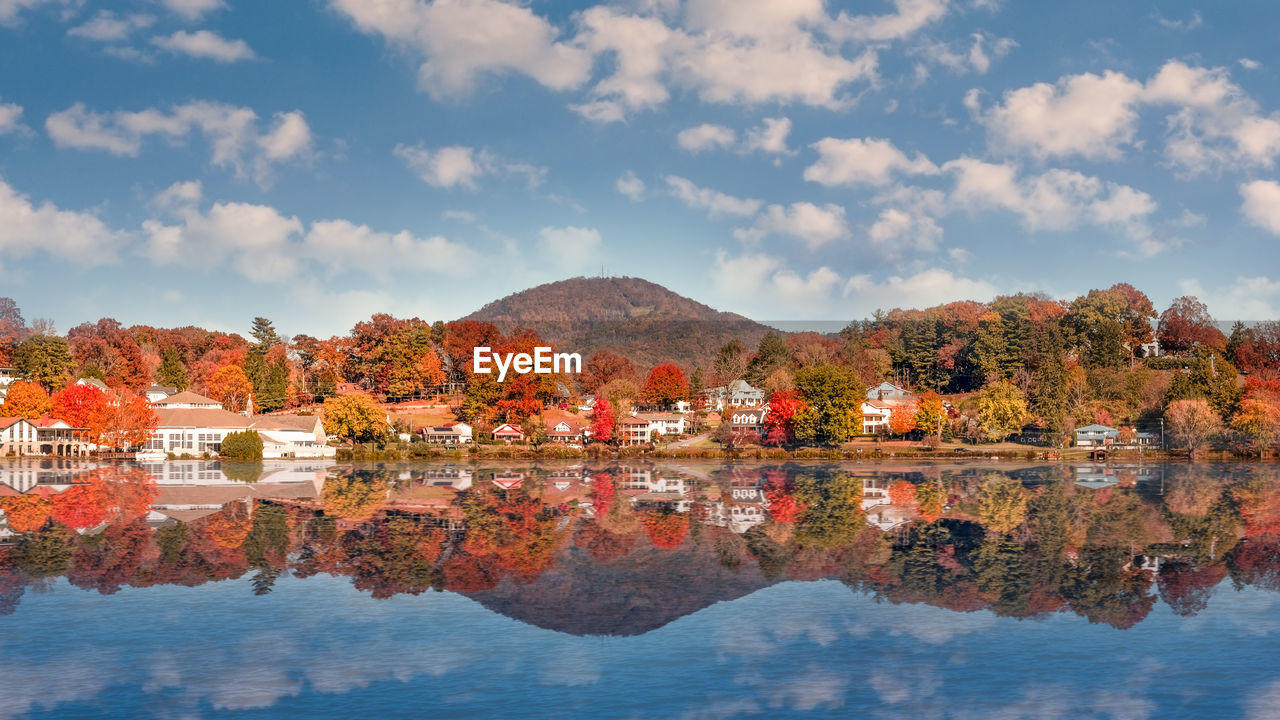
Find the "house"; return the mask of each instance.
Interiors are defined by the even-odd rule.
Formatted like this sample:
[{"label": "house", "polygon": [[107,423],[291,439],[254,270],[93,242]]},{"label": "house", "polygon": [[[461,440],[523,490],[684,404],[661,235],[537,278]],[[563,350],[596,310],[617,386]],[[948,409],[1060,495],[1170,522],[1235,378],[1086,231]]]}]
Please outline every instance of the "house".
[{"label": "house", "polygon": [[17,379],[17,375],[15,369],[10,367],[0,367],[0,403],[6,397],[9,385]]},{"label": "house", "polygon": [[733,432],[753,432],[759,436],[763,436],[765,429],[764,423],[768,412],[768,405],[759,407],[735,409],[724,414],[728,417]]},{"label": "house", "polygon": [[499,440],[504,441],[509,444],[512,442],[522,442],[525,438],[523,431],[518,427],[509,423],[506,423],[492,430],[492,436],[494,440]]},{"label": "house", "polygon": [[552,425],[549,421],[546,428],[546,433],[549,440],[553,442],[565,444],[581,444],[583,439],[582,431],[575,425],[571,425],[566,421],[562,420]]},{"label": "house", "polygon": [[422,428],[421,433],[423,440],[429,443],[452,445],[470,444],[473,440],[473,427],[466,423],[458,422],[450,425]]},{"label": "house", "polygon": [[525,473],[513,472],[502,472],[492,474],[492,483],[499,488],[506,490],[511,490],[521,486],[525,477]]},{"label": "house", "polygon": [[685,419],[682,415],[675,413],[640,413],[635,416],[648,422],[651,436],[681,435],[685,432]]},{"label": "house", "polygon": [[883,427],[887,430],[893,409],[889,404],[879,400],[867,400],[862,403],[861,409],[862,415],[862,433],[866,435],[877,434]]},{"label": "house", "polygon": [[157,401],[153,401],[153,407],[157,409],[222,409],[222,403],[218,401],[190,391],[186,391],[167,396]]},{"label": "house", "polygon": [[621,419],[618,424],[619,434],[622,444],[630,445],[648,444],[651,440],[651,432],[649,420],[633,416]]},{"label": "house", "polygon": [[592,396],[577,405],[579,412],[593,412],[596,405],[596,398]]},{"label": "house", "polygon": [[94,387],[103,392],[109,392],[110,388],[101,380],[94,378],[80,378],[74,383],[77,385],[84,385]]},{"label": "house", "polygon": [[1075,443],[1077,447],[1097,447],[1113,444],[1119,435],[1118,429],[1098,424],[1092,424],[1075,429],[1074,433]]},{"label": "house", "polygon": [[[170,407],[163,402],[153,408],[159,419],[156,434],[140,448],[143,452],[185,454],[191,455],[220,452],[222,440],[229,434],[249,429],[251,422],[249,418],[217,408]],[[173,398],[179,398],[190,393],[180,393]]]},{"label": "house", "polygon": [[257,430],[264,443],[263,454],[264,459],[285,458],[328,458],[336,456],[336,449],[328,445],[329,439],[319,416],[286,415],[273,415],[251,417],[250,429]]},{"label": "house", "polygon": [[915,396],[912,392],[898,385],[886,381],[867,389],[866,394],[867,399],[894,402],[904,402]]},{"label": "house", "polygon": [[37,437],[36,427],[28,420],[16,417],[0,417],[0,455],[32,455],[37,454],[35,444]]},{"label": "house", "polygon": [[721,411],[728,408],[751,407],[763,404],[765,400],[765,394],[763,390],[752,386],[739,378],[725,386],[709,388],[702,392],[703,406],[710,410]]},{"label": "house", "polygon": [[177,387],[166,386],[154,384],[145,391],[145,395],[148,401],[155,403],[168,397],[178,393]]}]

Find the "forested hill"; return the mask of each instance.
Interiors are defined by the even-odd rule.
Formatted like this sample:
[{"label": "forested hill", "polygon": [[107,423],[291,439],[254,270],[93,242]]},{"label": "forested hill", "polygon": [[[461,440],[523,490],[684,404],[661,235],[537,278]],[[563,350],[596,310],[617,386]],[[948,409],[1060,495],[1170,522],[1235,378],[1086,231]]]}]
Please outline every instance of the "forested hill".
[{"label": "forested hill", "polygon": [[586,354],[607,348],[643,366],[668,362],[708,366],[718,347],[735,338],[752,349],[769,328],[737,314],[721,312],[648,281],[632,277],[578,278],[541,285],[494,301],[463,319],[491,322],[506,334],[518,326],[532,329],[559,349]]}]

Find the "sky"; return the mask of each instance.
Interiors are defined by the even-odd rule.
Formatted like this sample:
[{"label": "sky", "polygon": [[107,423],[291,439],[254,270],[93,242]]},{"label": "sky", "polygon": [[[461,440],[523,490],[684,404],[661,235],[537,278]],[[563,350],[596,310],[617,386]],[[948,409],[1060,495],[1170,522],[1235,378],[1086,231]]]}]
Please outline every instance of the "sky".
[{"label": "sky", "polygon": [[59,332],[106,315],[123,323],[246,331],[252,316],[267,315],[284,334],[338,335],[375,312],[448,321],[525,287],[580,275],[640,276],[715,307],[766,321],[851,320],[891,307],[917,307],[1024,291],[1065,299],[1125,281],[1148,293],[1159,311],[1182,294],[1200,297],[1219,321],[1280,318],[1280,51],[1273,41],[1280,5],[1259,0],[1225,3],[1093,1],[1054,4],[992,0],[621,0],[609,3],[478,0],[120,0],[0,0],[0,296],[14,297],[28,318],[50,318]]}]

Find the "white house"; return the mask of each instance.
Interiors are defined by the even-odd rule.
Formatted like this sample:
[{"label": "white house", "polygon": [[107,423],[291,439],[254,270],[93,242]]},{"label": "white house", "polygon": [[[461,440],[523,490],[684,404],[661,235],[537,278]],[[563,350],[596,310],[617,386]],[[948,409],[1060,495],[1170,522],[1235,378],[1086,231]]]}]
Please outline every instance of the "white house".
[{"label": "white house", "polygon": [[104,392],[109,392],[110,388],[105,383],[98,379],[94,378],[81,378],[76,381],[76,385],[84,385],[94,387]]},{"label": "white house", "polygon": [[[170,407],[166,405],[158,405],[153,410],[160,419],[155,435],[142,447],[142,451],[195,455],[220,452],[222,442],[228,434],[247,430],[250,426],[250,418],[217,408]],[[176,398],[187,393],[179,393]]]},{"label": "white house", "polygon": [[37,427],[26,419],[14,417],[0,418],[0,455],[36,454]]},{"label": "white house", "polygon": [[877,434],[881,428],[887,428],[893,409],[889,404],[878,400],[867,400],[862,403],[861,409],[862,415],[862,434]]},{"label": "white house", "polygon": [[866,392],[866,397],[871,400],[876,400],[893,402],[894,401],[902,402],[907,400],[914,396],[912,392],[895,384],[885,381],[876,386],[869,387]]},{"label": "white house", "polygon": [[269,415],[250,418],[251,422],[250,427],[258,432],[264,443],[263,458],[327,458],[336,456],[336,449],[328,445],[328,437],[319,416]]},{"label": "white house", "polygon": [[765,400],[765,394],[763,390],[752,386],[743,380],[739,379],[731,382],[726,386],[721,386],[707,389],[702,392],[706,406],[709,410],[720,411],[730,408],[751,407],[762,405]]},{"label": "white house", "polygon": [[188,391],[184,391],[163,398],[157,401],[153,401],[153,406],[157,409],[222,409],[222,402]]},{"label": "white house", "polygon": [[421,432],[423,438],[426,442],[450,445],[468,444],[473,442],[473,427],[466,423],[458,422],[450,425],[423,428]]},{"label": "white house", "polygon": [[562,420],[553,424],[548,422],[546,429],[548,439],[554,442],[568,444],[581,444],[583,437],[581,430],[576,426]]},{"label": "white house", "polygon": [[145,391],[145,395],[148,401],[153,403],[153,404],[178,393],[177,387],[173,387],[154,384]]},{"label": "white house", "polygon": [[1113,444],[1119,434],[1118,429],[1098,424],[1091,424],[1076,429],[1074,433],[1076,445],[1080,447],[1096,447]]},{"label": "white house", "polygon": [[685,419],[682,415],[675,413],[639,413],[636,417],[649,423],[650,436],[661,435],[679,435],[685,433]]}]

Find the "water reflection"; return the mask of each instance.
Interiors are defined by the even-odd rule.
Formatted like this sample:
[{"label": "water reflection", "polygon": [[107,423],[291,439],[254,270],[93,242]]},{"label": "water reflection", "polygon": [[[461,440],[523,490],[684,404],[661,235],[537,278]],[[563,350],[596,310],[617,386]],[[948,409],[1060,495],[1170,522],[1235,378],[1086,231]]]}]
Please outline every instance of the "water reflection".
[{"label": "water reflection", "polygon": [[110,594],[125,586],[190,585],[248,576],[254,594],[268,594],[279,577],[341,576],[378,599],[436,589],[466,594],[495,611],[534,625],[575,634],[640,635],[718,601],[740,597],[782,581],[832,579],[880,600],[1023,618],[1066,612],[1123,630],[1144,620],[1160,599],[1181,616],[1204,611],[1213,589],[1228,577],[1235,586],[1280,591],[1280,473],[1268,466],[997,466],[617,464],[532,466],[412,465],[345,466],[283,462],[246,468],[194,461],[140,466],[39,464],[44,460],[1,465],[0,613],[15,613],[28,589],[41,589],[58,576],[79,587]]}]

